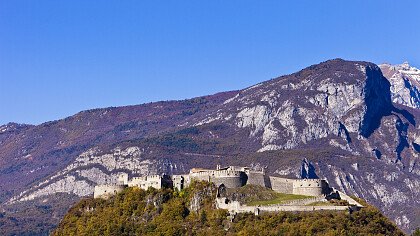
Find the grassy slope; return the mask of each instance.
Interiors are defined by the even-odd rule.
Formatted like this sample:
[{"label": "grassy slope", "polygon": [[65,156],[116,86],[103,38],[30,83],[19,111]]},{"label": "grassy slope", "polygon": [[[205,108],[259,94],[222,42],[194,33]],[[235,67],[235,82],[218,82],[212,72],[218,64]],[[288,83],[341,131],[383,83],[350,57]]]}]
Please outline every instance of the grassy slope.
[{"label": "grassy slope", "polygon": [[280,193],[274,191],[270,189],[259,186],[253,185],[246,185],[239,188],[229,189],[227,190],[228,194],[228,198],[231,199],[237,200],[244,204],[249,205],[265,205],[278,204],[282,203],[286,201],[304,199],[313,197],[311,196],[300,195]]},{"label": "grassy slope", "polygon": [[284,202],[292,200],[297,200],[302,199],[311,198],[311,196],[299,195],[291,194],[277,193],[275,198],[273,199],[267,200],[253,201],[246,204],[251,206],[256,205],[268,205],[284,203]]}]

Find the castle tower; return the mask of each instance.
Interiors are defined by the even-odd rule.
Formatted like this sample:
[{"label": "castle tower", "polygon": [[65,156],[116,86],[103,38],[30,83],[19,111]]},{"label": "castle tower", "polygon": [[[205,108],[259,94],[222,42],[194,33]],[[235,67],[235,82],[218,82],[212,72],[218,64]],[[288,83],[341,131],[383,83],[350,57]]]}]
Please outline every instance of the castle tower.
[{"label": "castle tower", "polygon": [[128,175],[127,173],[123,173],[119,175],[118,178],[118,184],[127,185],[128,183]]}]

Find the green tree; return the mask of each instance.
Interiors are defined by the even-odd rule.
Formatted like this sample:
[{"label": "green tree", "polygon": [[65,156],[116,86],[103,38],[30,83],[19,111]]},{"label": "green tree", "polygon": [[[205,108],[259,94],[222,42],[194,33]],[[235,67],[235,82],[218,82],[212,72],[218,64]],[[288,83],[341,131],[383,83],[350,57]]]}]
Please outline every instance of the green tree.
[{"label": "green tree", "polygon": [[412,236],[420,236],[420,228],[417,228],[412,234]]}]

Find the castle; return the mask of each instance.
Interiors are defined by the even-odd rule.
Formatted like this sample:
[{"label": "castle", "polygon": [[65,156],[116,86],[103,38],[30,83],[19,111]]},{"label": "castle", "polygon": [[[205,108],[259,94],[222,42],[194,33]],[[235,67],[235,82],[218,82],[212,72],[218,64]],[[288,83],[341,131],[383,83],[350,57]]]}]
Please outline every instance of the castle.
[{"label": "castle", "polygon": [[101,185],[95,186],[94,193],[94,198],[106,198],[117,193],[122,191],[126,187],[130,187],[135,186],[147,190],[150,186],[156,189],[167,188],[174,188],[180,190],[187,187],[193,180],[213,182],[217,186],[223,185],[228,188],[234,188],[241,187],[248,184],[257,185],[269,188],[277,192],[282,193],[305,195],[315,197],[330,194],[332,190],[326,181],[321,179],[293,179],[270,176],[265,173],[264,169],[258,170],[254,170],[248,167],[240,167],[234,166],[222,167],[218,164],[215,170],[196,168],[191,169],[188,174],[178,175],[155,175],[129,178],[128,174],[123,174],[119,176],[117,184],[109,185]]},{"label": "castle", "polygon": [[[294,179],[270,176],[265,173],[264,169],[258,170],[254,170],[248,167],[227,166],[223,168],[218,164],[215,170],[196,168],[191,169],[188,174],[178,175],[156,175],[128,178],[128,174],[123,174],[119,176],[117,184],[111,185],[101,185],[95,186],[94,194],[94,198],[107,198],[125,189],[123,188],[135,186],[147,190],[150,186],[156,189],[167,188],[172,188],[181,190],[187,187],[193,180],[213,182],[218,188],[218,192],[215,201],[217,208],[228,210],[231,221],[237,213],[242,213],[249,212],[257,215],[261,212],[300,211],[332,210],[337,211],[354,211],[364,207],[359,203],[344,193],[330,187],[326,180],[318,179]],[[243,205],[238,201],[233,201],[223,194],[225,188],[237,188],[249,184],[269,188],[276,192],[290,194],[312,196],[311,198],[284,202],[280,204],[276,204],[261,206],[253,206]],[[349,205],[310,205],[319,202],[326,202],[331,199],[339,199],[347,201]]]}]

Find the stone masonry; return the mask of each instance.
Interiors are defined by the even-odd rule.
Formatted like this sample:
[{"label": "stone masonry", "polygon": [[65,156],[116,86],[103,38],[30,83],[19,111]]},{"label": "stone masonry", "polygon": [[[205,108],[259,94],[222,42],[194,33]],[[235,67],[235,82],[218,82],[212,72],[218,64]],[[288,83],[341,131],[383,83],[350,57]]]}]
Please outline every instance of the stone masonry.
[{"label": "stone masonry", "polygon": [[172,187],[180,190],[188,186],[194,180],[213,182],[217,186],[223,185],[228,188],[237,188],[249,184],[261,186],[269,188],[277,192],[313,196],[325,195],[330,193],[331,189],[326,181],[321,179],[292,179],[270,176],[266,175],[265,170],[254,170],[248,167],[239,167],[235,166],[221,167],[219,164],[214,170],[195,168],[191,169],[188,174],[180,175],[156,175],[136,177],[129,178],[128,174],[121,174],[116,185],[100,185],[95,187],[94,198],[102,197],[111,195],[121,191],[126,187],[130,187],[135,186],[146,190],[150,187],[157,189],[164,187]]}]

